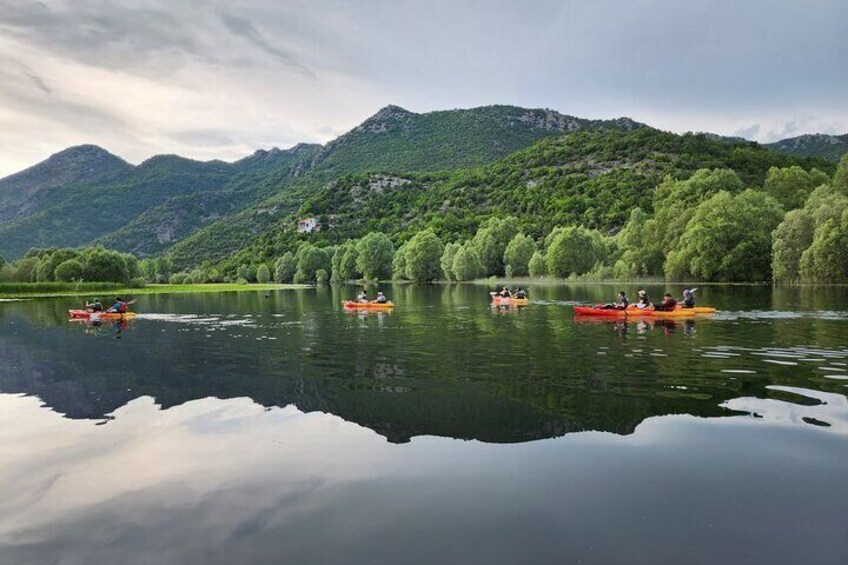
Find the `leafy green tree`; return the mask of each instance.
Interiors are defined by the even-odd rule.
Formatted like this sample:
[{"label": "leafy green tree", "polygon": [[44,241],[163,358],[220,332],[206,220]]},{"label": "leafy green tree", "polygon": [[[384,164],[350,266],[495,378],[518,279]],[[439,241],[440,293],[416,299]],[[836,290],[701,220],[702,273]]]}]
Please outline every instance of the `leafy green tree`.
[{"label": "leafy green tree", "polygon": [[844,154],[840,160],[835,173],[834,174],[831,184],[836,191],[845,196],[848,196],[848,154]]},{"label": "leafy green tree", "polygon": [[521,230],[517,218],[511,216],[506,218],[491,217],[479,228],[473,239],[474,244],[483,263],[487,275],[501,275],[505,274],[504,255],[507,246],[510,242]]},{"label": "leafy green tree", "polygon": [[15,264],[15,269],[14,280],[17,282],[35,282],[35,273],[39,260],[37,256],[29,256],[17,261]]},{"label": "leafy green tree", "polygon": [[457,281],[465,281],[472,280],[479,277],[483,274],[484,267],[475,246],[469,242],[459,248],[455,253],[453,264],[450,269]]},{"label": "leafy green tree", "polygon": [[321,268],[317,270],[315,274],[316,282],[319,285],[324,285],[328,283],[330,277],[326,269]]},{"label": "leafy green tree", "polygon": [[547,266],[547,262],[542,252],[537,250],[531,258],[528,264],[528,271],[530,276],[536,278],[544,276],[548,274]]},{"label": "leafy green tree", "polygon": [[100,247],[86,248],[80,258],[84,265],[83,278],[88,281],[107,281],[127,283],[131,280],[132,274],[128,267],[126,258],[123,254]]},{"label": "leafy green tree", "polygon": [[738,175],[731,169],[699,169],[689,179],[680,181],[667,177],[656,190],[654,198],[654,216],[645,223],[643,237],[645,243],[642,250],[643,262],[650,274],[661,274],[667,254],[678,247],[678,243],[697,206],[705,200],[720,191],[724,191],[733,194],[741,192],[744,186]]},{"label": "leafy green tree", "polygon": [[73,258],[60,263],[55,270],[55,280],[62,282],[69,282],[82,279],[83,278],[84,266],[80,260]]},{"label": "leafy green tree", "polygon": [[445,277],[448,280],[459,280],[454,276],[453,267],[454,261],[457,251],[463,246],[459,243],[451,242],[446,244],[440,262],[441,267]]},{"label": "leafy green tree", "polygon": [[395,252],[394,246],[390,239],[383,232],[371,232],[358,241],[356,248],[357,253],[356,268],[367,279],[372,280],[391,277],[392,264]]},{"label": "leafy green tree", "polygon": [[763,188],[768,194],[779,200],[785,209],[790,210],[797,208],[802,205],[806,199],[816,187],[828,183],[830,179],[827,174],[815,168],[808,172],[799,166],[795,165],[789,167],[771,167],[764,183]]},{"label": "leafy green tree", "polygon": [[583,227],[566,227],[555,230],[546,254],[548,272],[555,276],[565,278],[573,274],[579,275],[589,272],[600,258],[597,246],[598,242],[598,235]]},{"label": "leafy green tree", "polygon": [[341,274],[342,280],[355,280],[360,278],[363,274],[357,269],[358,255],[357,245],[351,244],[342,257],[341,264]]},{"label": "leafy green tree", "polygon": [[294,256],[291,252],[287,252],[275,262],[275,280],[279,283],[291,283],[296,272],[297,267],[297,263]]},{"label": "leafy green tree", "polygon": [[251,266],[247,264],[241,264],[237,270],[237,277],[245,280],[249,283],[256,282],[256,273],[255,269]]},{"label": "leafy green tree", "polygon": [[169,283],[175,285],[185,284],[187,276],[187,274],[183,272],[178,272],[172,274],[169,278]]},{"label": "leafy green tree", "polygon": [[800,263],[803,252],[812,244],[815,230],[815,222],[811,213],[805,209],[791,210],[772,234],[772,278],[777,281],[794,282],[800,278]]},{"label": "leafy green tree", "polygon": [[195,268],[190,271],[185,277],[184,282],[186,284],[202,284],[206,282],[205,275],[203,271],[199,268]]},{"label": "leafy green tree", "polygon": [[405,272],[408,279],[418,282],[429,282],[439,278],[442,274],[440,261],[444,248],[441,241],[432,229],[427,229],[419,232],[408,241],[405,246]]},{"label": "leafy green tree", "polygon": [[613,276],[620,279],[633,278],[646,275],[660,270],[662,257],[654,259],[654,265],[651,264],[651,259],[646,252],[647,242],[646,226],[651,217],[639,208],[635,208],[631,212],[629,220],[615,238],[620,254],[613,266]]},{"label": "leafy green tree", "polygon": [[395,254],[392,267],[392,274],[393,278],[398,280],[406,278],[406,268],[407,264],[406,259],[406,243],[398,248]]},{"label": "leafy green tree", "polygon": [[261,284],[265,284],[269,282],[271,278],[271,274],[269,269],[267,265],[263,263],[259,267],[256,274],[257,282]]},{"label": "leafy green tree", "polygon": [[699,205],[680,239],[679,245],[668,256],[666,263],[666,278],[684,278],[691,277],[706,281],[761,281],[771,279],[771,265],[772,233],[783,218],[783,212],[780,202],[760,191],[747,190],[735,196],[722,190]]},{"label": "leafy green tree", "polygon": [[521,233],[519,233],[506,245],[503,261],[506,266],[510,268],[511,276],[524,276],[528,275],[528,269],[530,260],[538,248],[532,238]]},{"label": "leafy green tree", "polygon": [[328,252],[324,249],[307,243],[299,248],[296,255],[297,259],[297,269],[294,278],[295,283],[316,282],[316,275],[318,270],[324,270],[326,274],[331,268],[331,257]]},{"label": "leafy green tree", "polygon": [[802,254],[800,266],[802,278],[806,281],[821,283],[844,283],[848,278],[848,209],[843,214],[841,220],[829,219],[816,229],[813,241],[809,248]]},{"label": "leafy green tree", "polygon": [[77,259],[80,255],[78,251],[74,249],[61,248],[56,249],[49,253],[44,254],[40,257],[38,265],[36,269],[36,280],[39,282],[47,282],[56,280],[55,275],[55,270],[58,265],[70,259]]},{"label": "leafy green tree", "polygon": [[172,264],[170,259],[166,257],[157,257],[155,260],[155,279],[150,282],[156,282],[163,283],[168,281],[173,270]]}]

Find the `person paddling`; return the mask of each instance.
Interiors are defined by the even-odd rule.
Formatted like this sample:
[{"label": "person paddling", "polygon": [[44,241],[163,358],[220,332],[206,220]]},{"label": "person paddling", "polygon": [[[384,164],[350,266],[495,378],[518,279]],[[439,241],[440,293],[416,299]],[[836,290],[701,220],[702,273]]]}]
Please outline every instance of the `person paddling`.
[{"label": "person paddling", "polygon": [[508,287],[504,286],[499,295],[502,298],[511,298],[512,295],[510,289],[509,291]]},{"label": "person paddling", "polygon": [[376,299],[376,303],[381,304],[386,304],[388,301],[387,297],[385,296],[383,292],[378,292],[377,295]]},{"label": "person paddling", "polygon": [[694,308],[695,304],[694,291],[689,289],[684,289],[683,294],[683,298],[681,306],[683,308]]},{"label": "person paddling", "polygon": [[629,301],[624,290],[623,290],[618,293],[617,301],[613,303],[608,303],[602,306],[602,309],[608,309],[625,310],[629,305]]},{"label": "person paddling", "polygon": [[90,312],[102,312],[103,308],[102,304],[99,298],[94,298],[93,302],[91,303],[86,302],[85,309]]},{"label": "person paddling", "polygon": [[364,288],[360,293],[357,298],[357,302],[362,303],[368,303],[369,301],[367,296],[367,292]]},{"label": "person paddling", "polygon": [[653,306],[645,290],[639,290],[637,294],[638,298],[636,305],[636,308],[643,309],[649,309]]},{"label": "person paddling", "polygon": [[517,299],[527,299],[528,295],[527,296],[527,291],[520,287],[519,287],[516,292],[514,297]]},{"label": "person paddling", "polygon": [[654,307],[655,311],[660,311],[667,312],[675,310],[677,306],[677,301],[673,298],[671,294],[666,293],[663,298],[662,302]]},{"label": "person paddling", "polygon": [[107,312],[113,313],[126,314],[127,310],[128,303],[118,296],[114,305],[107,310]]}]

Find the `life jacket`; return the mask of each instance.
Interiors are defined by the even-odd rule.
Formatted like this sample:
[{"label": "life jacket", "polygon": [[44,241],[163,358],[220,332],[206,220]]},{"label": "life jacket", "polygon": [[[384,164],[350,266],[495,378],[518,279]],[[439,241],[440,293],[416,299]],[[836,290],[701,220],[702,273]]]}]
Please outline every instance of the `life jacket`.
[{"label": "life jacket", "polygon": [[118,308],[118,312],[123,314],[127,312],[127,303],[125,302],[120,302]]}]

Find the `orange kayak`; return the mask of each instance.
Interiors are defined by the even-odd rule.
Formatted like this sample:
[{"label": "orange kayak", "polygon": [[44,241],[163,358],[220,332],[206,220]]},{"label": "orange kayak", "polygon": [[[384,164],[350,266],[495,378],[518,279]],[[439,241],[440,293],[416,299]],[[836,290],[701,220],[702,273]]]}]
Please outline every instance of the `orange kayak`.
[{"label": "orange kayak", "polygon": [[593,306],[575,306],[574,311],[576,315],[612,318],[648,317],[657,318],[685,318],[703,314],[712,314],[716,312],[715,308],[707,307],[685,308],[679,307],[672,311],[659,311],[644,309],[639,309],[633,306],[629,307],[625,310],[611,309],[606,309]]},{"label": "orange kayak", "polygon": [[391,301],[384,303],[379,303],[374,301],[364,302],[360,302],[348,300],[342,302],[344,308],[349,309],[391,309],[395,306]]},{"label": "orange kayak", "polygon": [[498,296],[492,296],[492,305],[499,306],[525,306],[529,304],[529,299],[525,298],[505,298]]},{"label": "orange kayak", "polygon": [[116,313],[114,312],[104,312],[94,313],[79,309],[68,309],[69,314],[72,319],[87,319],[99,316],[100,319],[127,319],[137,317],[135,312]]}]

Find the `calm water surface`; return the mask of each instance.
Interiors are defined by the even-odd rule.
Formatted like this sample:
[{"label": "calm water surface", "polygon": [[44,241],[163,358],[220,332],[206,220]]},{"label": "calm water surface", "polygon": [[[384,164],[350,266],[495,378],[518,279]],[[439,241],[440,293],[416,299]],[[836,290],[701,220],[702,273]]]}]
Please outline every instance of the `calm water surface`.
[{"label": "calm water surface", "polygon": [[848,563],[848,290],[841,288],[706,287],[699,299],[723,310],[715,317],[675,323],[575,321],[570,305],[610,300],[617,288],[606,286],[553,286],[532,288],[533,305],[520,310],[488,308],[486,286],[386,287],[398,306],[391,314],[346,314],[338,306],[355,288],[141,297],[135,307],[142,315],[128,325],[91,326],[66,321],[71,299],[0,303],[0,564],[508,563]]}]

